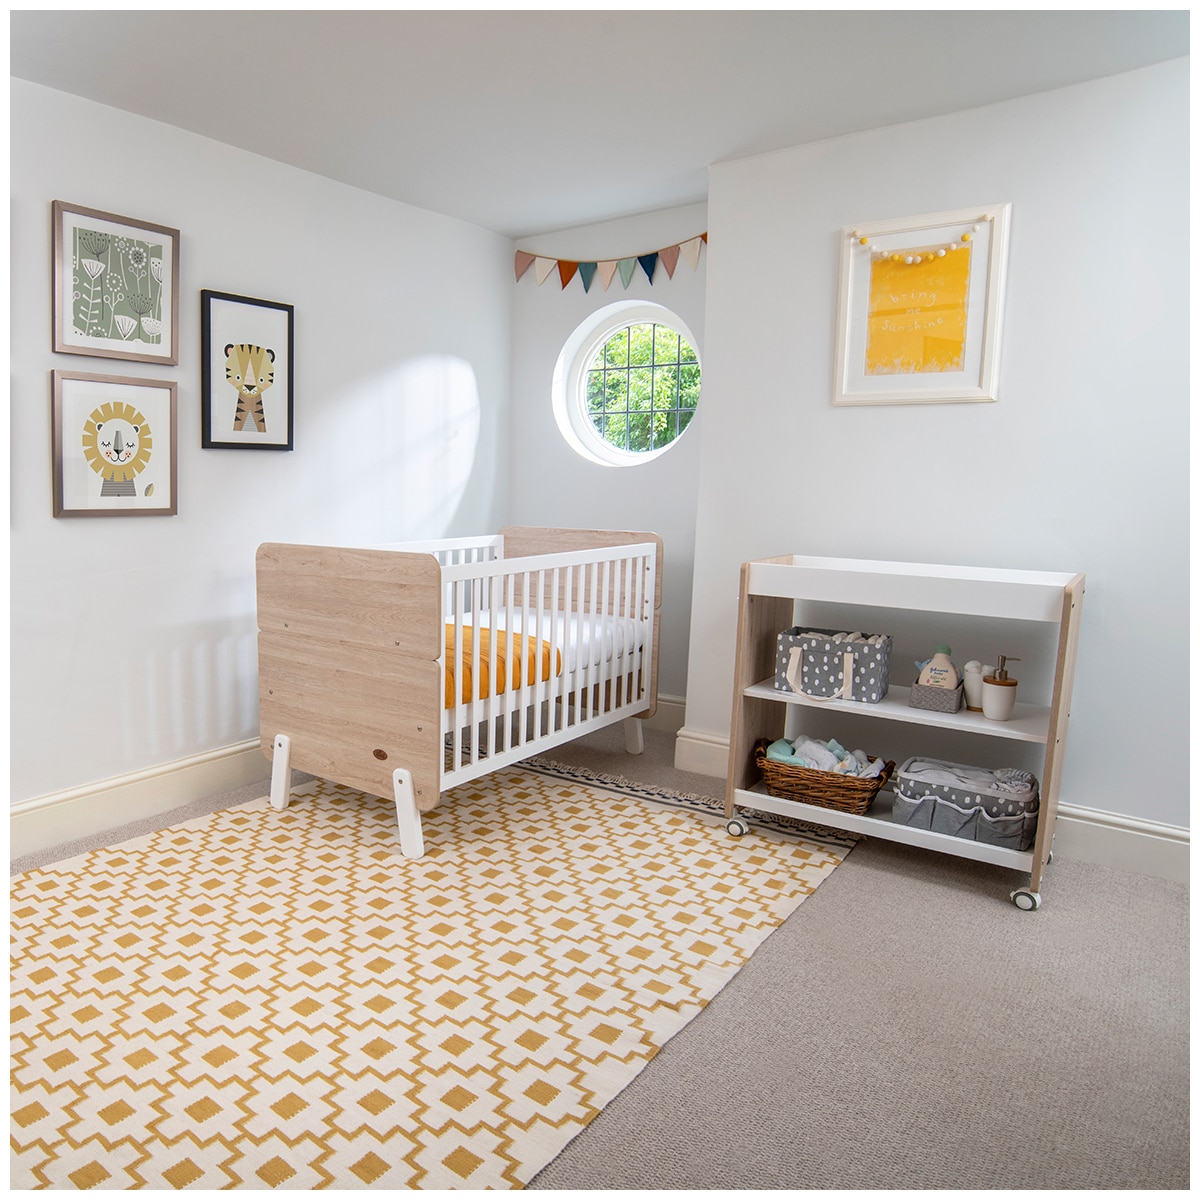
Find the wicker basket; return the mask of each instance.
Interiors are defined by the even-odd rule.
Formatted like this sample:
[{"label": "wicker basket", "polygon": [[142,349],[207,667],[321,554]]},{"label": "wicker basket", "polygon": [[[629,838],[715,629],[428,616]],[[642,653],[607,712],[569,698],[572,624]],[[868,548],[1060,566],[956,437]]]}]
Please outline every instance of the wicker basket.
[{"label": "wicker basket", "polygon": [[862,778],[802,767],[770,760],[765,755],[770,741],[760,738],[755,744],[754,757],[769,795],[858,815],[866,812],[895,769],[895,762],[887,761],[879,776]]}]

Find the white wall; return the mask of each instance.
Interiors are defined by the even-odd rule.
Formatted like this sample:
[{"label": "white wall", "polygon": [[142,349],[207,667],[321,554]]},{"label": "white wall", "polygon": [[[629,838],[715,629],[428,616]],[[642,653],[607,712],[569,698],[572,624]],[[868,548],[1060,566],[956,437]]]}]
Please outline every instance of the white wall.
[{"label": "white wall", "polygon": [[[698,413],[679,441],[655,460],[630,467],[606,467],[584,460],[564,440],[551,412],[551,385],[555,364],[567,338],[592,312],[621,300],[651,300],[676,312],[692,332],[705,373],[705,282],[708,250],[703,248],[696,270],[681,256],[672,278],[660,264],[651,284],[639,266],[627,289],[616,275],[606,293],[597,275],[586,294],[578,276],[563,290],[556,270],[539,288],[532,267],[516,285],[514,295],[513,382],[514,451],[518,461],[511,480],[510,511],[512,523],[652,530],[664,538],[664,569],[659,678],[660,703],[682,702],[685,685],[694,549],[700,433],[707,404],[705,374]],[[650,253],[706,231],[706,207],[698,204],[526,239],[517,246],[534,254],[586,261]]]},{"label": "white wall", "polygon": [[[1188,336],[1188,60],[1179,61],[1034,97],[714,166],[710,175],[707,347],[686,726],[678,746],[728,739],[739,563],[763,555],[798,553],[1085,572],[1087,583],[1062,801],[1177,826],[1188,826]],[[997,404],[843,408],[830,406],[840,226],[1006,201],[1014,206],[999,399]],[[1045,663],[1026,663],[1015,675],[1046,675]],[[982,657],[988,647],[962,645],[963,657]]]},{"label": "white wall", "polygon": [[[11,81],[11,795],[14,802],[122,775],[257,736],[254,553],[263,540],[358,543],[490,530],[501,524],[507,487],[512,283],[510,242],[477,227],[390,201],[179,130],[19,80]],[[50,353],[51,203],[54,198],[180,229],[180,354],[177,368]],[[173,517],[54,520],[51,515],[50,371],[56,369],[176,380],[179,386],[179,514]],[[200,449],[200,289],[205,288],[295,304],[295,449],[293,453]]]}]

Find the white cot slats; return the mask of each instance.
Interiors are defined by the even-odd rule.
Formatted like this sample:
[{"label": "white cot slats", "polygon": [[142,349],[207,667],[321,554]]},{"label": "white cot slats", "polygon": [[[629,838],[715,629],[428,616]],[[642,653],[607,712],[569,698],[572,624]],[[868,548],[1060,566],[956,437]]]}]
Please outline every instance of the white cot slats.
[{"label": "white cot slats", "polygon": [[[653,603],[657,546],[653,543],[631,544],[505,560],[494,539],[462,539],[462,545],[431,548],[441,564],[448,663],[454,674],[452,702],[443,713],[445,748],[443,790],[612,721],[615,710],[641,711],[645,707],[653,648]],[[549,671],[542,670],[544,648],[549,651]],[[464,697],[464,670],[471,680]],[[486,629],[490,653],[483,652]]]}]

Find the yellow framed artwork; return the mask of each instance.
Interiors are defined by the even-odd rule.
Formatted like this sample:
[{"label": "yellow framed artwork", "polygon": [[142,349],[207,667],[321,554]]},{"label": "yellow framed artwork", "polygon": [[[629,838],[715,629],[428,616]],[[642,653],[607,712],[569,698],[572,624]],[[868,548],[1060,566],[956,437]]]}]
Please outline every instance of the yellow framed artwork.
[{"label": "yellow framed artwork", "polygon": [[1011,205],[1003,204],[843,227],[841,234],[841,272],[833,404],[838,405],[996,401],[997,397],[1001,321]]}]

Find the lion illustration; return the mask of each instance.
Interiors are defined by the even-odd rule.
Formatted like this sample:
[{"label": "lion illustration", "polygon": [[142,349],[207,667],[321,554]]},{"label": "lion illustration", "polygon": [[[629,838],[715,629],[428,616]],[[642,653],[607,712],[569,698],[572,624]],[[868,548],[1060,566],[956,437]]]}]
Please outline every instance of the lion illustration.
[{"label": "lion illustration", "polygon": [[153,445],[150,428],[142,413],[129,404],[122,402],[108,402],[94,409],[84,424],[82,446],[87,463],[102,477],[100,496],[136,496],[135,478],[149,463]]}]

